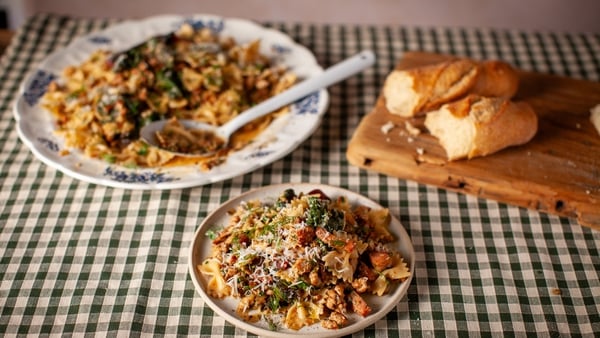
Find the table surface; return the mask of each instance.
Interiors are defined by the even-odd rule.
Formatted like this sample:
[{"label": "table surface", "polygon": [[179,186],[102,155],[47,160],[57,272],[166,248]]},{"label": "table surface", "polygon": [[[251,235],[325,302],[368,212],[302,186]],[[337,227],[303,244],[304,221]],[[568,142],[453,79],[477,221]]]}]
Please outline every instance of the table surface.
[{"label": "table surface", "polygon": [[386,75],[407,50],[416,50],[505,60],[522,69],[558,74],[596,81],[600,80],[600,35],[395,26],[376,26],[263,23],[283,31],[313,51],[321,65],[328,66],[363,49],[373,49],[378,57],[375,67],[330,88],[330,108],[317,132],[289,155],[257,171],[225,181],[189,189],[157,191],[124,190],[80,182],[41,163],[18,138],[12,110],[21,80],[50,52],[65,45],[75,37],[118,22],[111,19],[82,19],[52,15],[36,15],[17,31],[0,62],[0,301],[0,333],[5,336],[38,335],[62,336],[66,335],[131,336],[147,335],[248,336],[246,332],[230,325],[204,304],[187,274],[187,256],[192,234],[206,215],[228,199],[248,190],[271,184],[291,182],[323,183],[354,190],[389,208],[410,234],[416,251],[415,275],[406,297],[384,318],[354,336],[358,337],[439,336],[600,336],[600,232],[581,226],[575,221],[456,193],[363,170],[348,164],[345,153],[348,142],[362,117],[372,109]]}]

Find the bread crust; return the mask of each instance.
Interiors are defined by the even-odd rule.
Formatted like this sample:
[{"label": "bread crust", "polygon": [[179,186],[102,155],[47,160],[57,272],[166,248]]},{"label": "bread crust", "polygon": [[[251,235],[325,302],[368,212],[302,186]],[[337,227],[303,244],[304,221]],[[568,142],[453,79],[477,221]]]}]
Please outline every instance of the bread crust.
[{"label": "bread crust", "polygon": [[519,79],[518,75],[511,65],[505,62],[494,60],[480,62],[480,71],[478,75],[477,82],[474,87],[470,92],[472,94],[476,94],[482,96],[492,97],[511,98],[516,94],[519,84]]},{"label": "bread crust", "polygon": [[416,108],[415,112],[425,112],[439,107],[444,103],[452,101],[465,95],[470,89],[475,87],[480,70],[477,64],[470,60],[461,59],[439,63],[429,67],[417,68],[408,72],[414,77],[415,92],[420,96],[419,104]]},{"label": "bread crust", "polygon": [[508,64],[501,61],[486,61],[480,62],[469,59],[461,58],[430,65],[404,70],[394,70],[388,76],[384,84],[383,93],[386,100],[386,107],[390,113],[406,117],[421,115],[438,108],[444,104],[472,94],[487,96],[509,98],[515,95],[518,88],[518,73]]},{"label": "bread crust", "polygon": [[[524,102],[514,102],[504,98],[492,98],[475,95],[470,95],[462,99],[442,106],[439,110],[430,112],[425,119],[425,125],[432,135],[436,137],[446,152],[449,160],[486,156],[508,147],[528,143],[537,132],[538,124],[538,118],[531,106]],[[470,132],[462,132],[466,130]]]}]

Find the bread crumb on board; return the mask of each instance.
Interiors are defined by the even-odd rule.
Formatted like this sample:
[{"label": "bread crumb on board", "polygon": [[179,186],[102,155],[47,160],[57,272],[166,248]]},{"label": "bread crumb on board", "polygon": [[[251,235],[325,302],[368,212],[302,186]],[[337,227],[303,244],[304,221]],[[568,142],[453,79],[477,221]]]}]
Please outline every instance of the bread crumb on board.
[{"label": "bread crumb on board", "polygon": [[394,123],[390,121],[388,121],[388,122],[381,126],[381,132],[386,135],[395,127]]},{"label": "bread crumb on board", "polygon": [[600,104],[598,104],[590,110],[591,116],[590,114],[590,119],[592,123],[600,135]]},{"label": "bread crumb on board", "polygon": [[405,128],[409,133],[412,136],[418,136],[421,132],[421,130],[417,128],[409,121],[405,121]]},{"label": "bread crumb on board", "polygon": [[[404,128],[400,130],[399,134],[402,138],[408,135],[407,139],[409,143],[413,143],[415,137],[421,134],[421,130],[413,125],[410,121],[405,121]],[[380,129],[383,135],[388,135],[391,130],[397,126],[391,121],[389,121],[382,125]],[[386,140],[388,139],[390,138],[386,138]]]}]

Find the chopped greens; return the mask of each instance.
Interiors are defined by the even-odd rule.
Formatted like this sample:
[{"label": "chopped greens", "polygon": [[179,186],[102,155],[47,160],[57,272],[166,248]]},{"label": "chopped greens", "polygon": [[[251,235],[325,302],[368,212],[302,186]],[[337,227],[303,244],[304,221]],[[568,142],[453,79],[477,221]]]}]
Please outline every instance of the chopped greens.
[{"label": "chopped greens", "polygon": [[308,201],[309,209],[307,213],[307,224],[316,227],[322,227],[331,232],[342,230],[344,226],[344,213],[340,210],[330,210],[329,206],[330,202],[327,200],[314,197],[309,197]]}]

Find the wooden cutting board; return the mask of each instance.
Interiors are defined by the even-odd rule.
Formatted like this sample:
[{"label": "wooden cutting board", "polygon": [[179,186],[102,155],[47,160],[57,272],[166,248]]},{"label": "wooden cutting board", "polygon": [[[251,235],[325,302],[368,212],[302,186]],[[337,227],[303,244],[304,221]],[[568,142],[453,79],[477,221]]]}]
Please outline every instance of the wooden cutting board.
[{"label": "wooden cutting board", "polygon": [[[425,130],[422,118],[406,119],[389,113],[385,107],[384,98],[380,95],[373,110],[362,119],[348,146],[347,157],[350,163],[362,168],[446,189],[557,215],[577,218],[580,224],[600,230],[600,136],[590,121],[590,109],[600,102],[600,83],[531,72],[520,71],[520,88],[515,99],[529,102],[539,116],[539,130],[535,137],[526,145],[508,148],[486,157],[450,162],[446,161],[445,152],[436,139]],[[451,58],[451,56],[419,52],[406,52],[396,69],[404,69],[439,62]],[[406,120],[423,132],[414,137],[405,128]],[[382,127],[390,122],[395,126],[386,134],[382,131]]]}]

